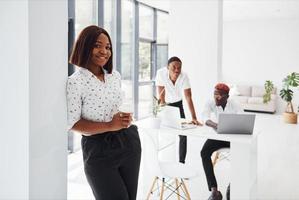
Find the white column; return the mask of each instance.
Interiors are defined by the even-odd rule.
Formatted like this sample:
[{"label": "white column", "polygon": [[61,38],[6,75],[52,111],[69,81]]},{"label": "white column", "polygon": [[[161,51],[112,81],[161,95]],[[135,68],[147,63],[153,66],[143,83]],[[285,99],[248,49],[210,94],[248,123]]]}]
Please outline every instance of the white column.
[{"label": "white column", "polygon": [[231,181],[230,196],[232,200],[243,199],[257,199],[257,140],[258,136],[254,136],[250,143],[245,143],[231,142]]},{"label": "white column", "polygon": [[0,1],[0,25],[1,29],[0,34],[0,67],[1,71],[0,76],[0,122],[1,126],[0,153],[0,199],[28,199],[29,195],[29,133],[29,63],[28,24],[28,0],[17,2],[15,1]]},{"label": "white column", "polygon": [[0,53],[1,67],[0,84],[1,92],[0,109],[2,114],[0,115],[1,129],[0,152],[1,163],[0,168],[0,199],[67,199],[67,142],[66,119],[65,84],[67,74],[67,0],[54,1],[19,0],[0,1],[0,24],[1,28],[0,42],[1,46]]},{"label": "white column", "polygon": [[[170,1],[170,9],[169,13],[170,19],[169,28],[169,57],[176,55],[181,58],[183,63],[182,70],[188,73],[191,83],[194,103],[197,111],[201,112],[206,100],[212,98],[214,85],[218,81],[220,70],[218,66],[221,64],[221,51],[217,49],[221,47],[220,42],[221,44],[222,30],[218,28],[222,26],[222,0],[201,0],[197,1],[191,0],[177,0],[173,1]],[[189,114],[188,109],[184,110]]]}]

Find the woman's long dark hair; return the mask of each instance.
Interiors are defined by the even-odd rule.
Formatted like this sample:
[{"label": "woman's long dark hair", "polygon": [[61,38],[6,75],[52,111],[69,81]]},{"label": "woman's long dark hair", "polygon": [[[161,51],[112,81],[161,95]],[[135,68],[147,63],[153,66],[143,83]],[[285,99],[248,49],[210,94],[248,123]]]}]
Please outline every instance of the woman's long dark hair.
[{"label": "woman's long dark hair", "polygon": [[69,62],[80,67],[87,68],[87,65],[90,60],[91,54],[97,39],[100,34],[104,34],[108,37],[111,48],[111,55],[108,61],[103,67],[108,73],[112,73],[113,67],[113,62],[112,64],[113,56],[112,45],[110,36],[106,30],[100,27],[93,25],[87,27],[83,29],[79,35],[79,36],[76,41],[71,54]]}]

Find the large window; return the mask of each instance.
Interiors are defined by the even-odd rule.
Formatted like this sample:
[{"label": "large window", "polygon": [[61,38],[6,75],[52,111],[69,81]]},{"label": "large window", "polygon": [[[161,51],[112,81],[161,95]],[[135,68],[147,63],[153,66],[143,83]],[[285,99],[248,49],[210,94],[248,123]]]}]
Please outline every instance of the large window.
[{"label": "large window", "polygon": [[168,56],[168,44],[157,44],[157,61],[156,59],[157,65],[157,70],[159,69],[167,66]]},{"label": "large window", "polygon": [[159,69],[166,66],[167,65],[168,55],[168,14],[163,12],[157,12],[157,69]]},{"label": "large window", "polygon": [[138,47],[139,45],[138,53],[139,57],[138,70],[138,110],[137,108],[139,118],[143,118],[152,115],[153,95],[154,86],[153,81],[153,73],[155,69],[155,59],[156,55],[155,46],[155,35],[156,30],[155,23],[155,10],[148,6],[141,4],[139,6],[139,24],[138,22],[139,30],[139,42]]},{"label": "large window", "polygon": [[132,80],[133,60],[132,61],[133,47],[133,25],[134,21],[133,14],[134,10],[133,9],[133,5],[132,1],[128,0],[123,0],[121,5],[121,70],[122,78],[125,80]]},{"label": "large window", "polygon": [[140,82],[145,81],[151,81],[152,77],[151,78],[152,64],[152,43],[150,42],[146,42],[143,41],[139,42],[139,80]]},{"label": "large window", "polygon": [[152,45],[153,47],[152,42],[140,40],[139,45],[139,64],[138,68],[139,73],[138,78],[138,88],[139,92],[138,99],[138,112],[139,110],[138,116],[139,118],[143,118],[148,116],[152,114],[153,96],[153,89],[152,72],[153,68],[152,63],[152,54],[153,50]]},{"label": "large window", "polygon": [[98,14],[97,9],[97,0],[75,0],[75,33],[76,37],[77,37],[81,30],[90,25],[96,25],[98,17],[97,19]]},{"label": "large window", "polygon": [[124,90],[125,103],[133,104],[133,76],[132,78],[133,73],[132,73],[134,69],[133,62],[134,57],[133,48],[134,43],[133,40],[133,34],[134,12],[134,4],[132,1],[128,0],[122,0],[121,3],[121,55],[121,59],[120,63],[121,63],[122,86],[122,88],[123,92]]},{"label": "large window", "polygon": [[149,6],[140,5],[139,8],[139,28],[140,38],[144,38],[153,39],[154,35],[154,12],[153,8],[147,7]]},{"label": "large window", "polygon": [[167,13],[161,12],[157,12],[157,43],[168,44],[168,34],[169,36],[168,27],[169,29],[168,22],[168,17],[169,17]]},{"label": "large window", "polygon": [[145,85],[140,84],[138,88],[139,90],[139,98],[138,96],[139,102],[138,106],[139,114],[139,118],[143,118],[152,115],[152,108],[153,100],[152,102],[153,96],[153,85],[152,83],[150,84],[143,84]]},{"label": "large window", "polygon": [[104,20],[104,26],[105,30],[109,33],[112,33],[113,29],[113,18],[114,12],[113,12],[115,4],[114,6],[114,2],[116,1],[110,0],[104,0],[103,5],[104,3],[104,17],[103,22]]}]

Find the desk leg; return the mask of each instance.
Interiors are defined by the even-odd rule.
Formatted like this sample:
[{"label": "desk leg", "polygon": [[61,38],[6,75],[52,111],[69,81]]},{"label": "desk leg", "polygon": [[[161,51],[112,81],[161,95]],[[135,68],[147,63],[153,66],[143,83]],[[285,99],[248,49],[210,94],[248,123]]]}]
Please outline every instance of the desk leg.
[{"label": "desk leg", "polygon": [[231,142],[231,181],[230,196],[232,200],[248,199],[257,199],[257,189],[257,137],[250,143],[246,144],[235,142]]}]

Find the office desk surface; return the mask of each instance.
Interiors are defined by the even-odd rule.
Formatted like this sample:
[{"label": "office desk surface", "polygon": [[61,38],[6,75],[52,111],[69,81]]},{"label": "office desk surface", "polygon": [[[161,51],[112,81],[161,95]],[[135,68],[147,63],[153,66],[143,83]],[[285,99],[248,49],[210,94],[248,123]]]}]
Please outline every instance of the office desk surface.
[{"label": "office desk surface", "polygon": [[[169,134],[183,135],[196,137],[200,137],[208,139],[213,139],[217,140],[233,142],[244,143],[250,143],[258,135],[259,131],[255,129],[253,135],[230,134],[219,134],[214,130],[210,127],[203,125],[205,126],[199,126],[196,128],[189,129],[183,130],[176,129],[163,126],[156,130],[160,130],[162,134],[164,133],[166,134],[171,133]],[[136,125],[140,128],[153,129],[155,129],[151,127],[151,118],[145,118],[147,119],[140,120],[136,122]]]}]

